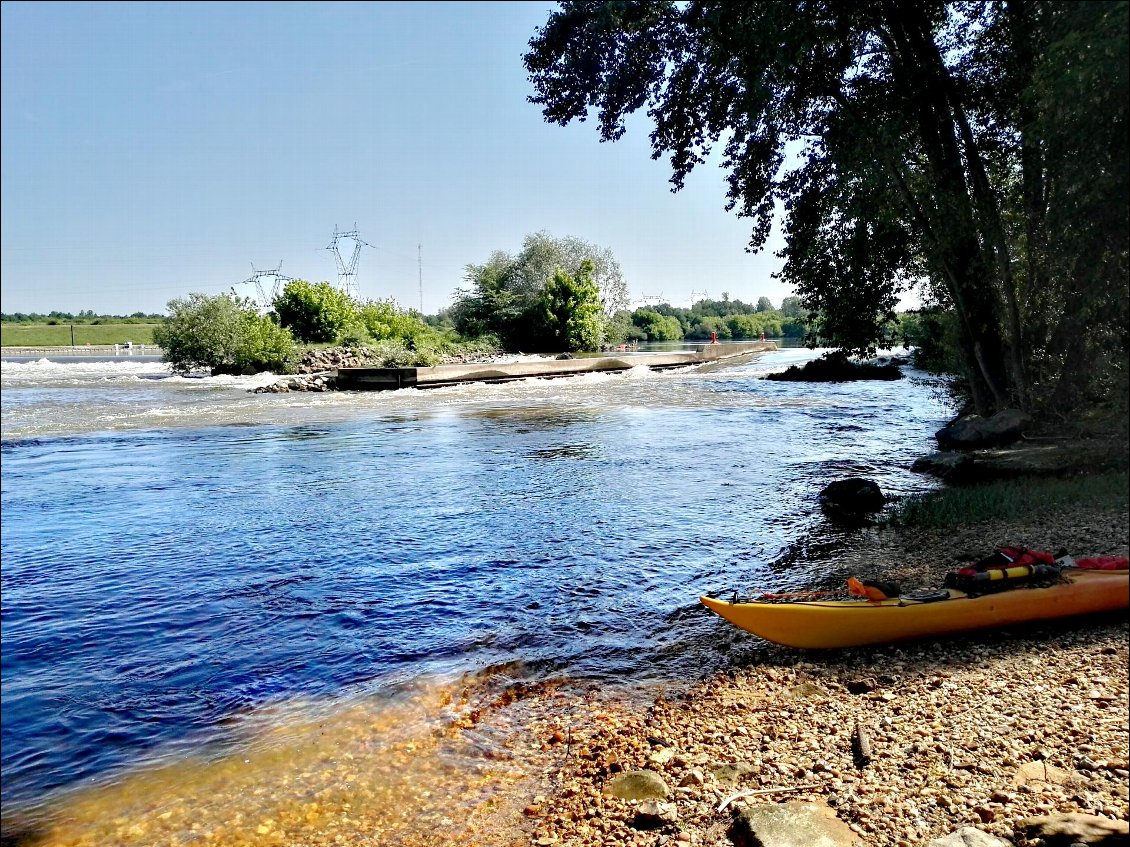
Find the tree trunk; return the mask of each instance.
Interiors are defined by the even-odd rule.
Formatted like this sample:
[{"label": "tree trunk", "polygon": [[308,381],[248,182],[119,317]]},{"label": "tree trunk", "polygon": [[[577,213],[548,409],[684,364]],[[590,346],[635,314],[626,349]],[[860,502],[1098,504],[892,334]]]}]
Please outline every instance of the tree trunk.
[{"label": "tree trunk", "polygon": [[930,195],[919,199],[917,206],[930,220],[935,267],[941,268],[960,321],[963,351],[969,368],[970,386],[976,410],[983,415],[1012,404],[1017,397],[1015,368],[1009,367],[1009,346],[1001,336],[1007,316],[996,290],[1002,260],[989,245],[1000,244],[1001,238],[981,237],[992,208],[983,191],[977,191],[977,161],[970,172],[964,163],[977,154],[969,138],[961,138],[963,115],[956,112],[951,81],[921,7],[886,4],[892,51],[892,70],[907,104],[916,104],[917,128],[929,172]]}]

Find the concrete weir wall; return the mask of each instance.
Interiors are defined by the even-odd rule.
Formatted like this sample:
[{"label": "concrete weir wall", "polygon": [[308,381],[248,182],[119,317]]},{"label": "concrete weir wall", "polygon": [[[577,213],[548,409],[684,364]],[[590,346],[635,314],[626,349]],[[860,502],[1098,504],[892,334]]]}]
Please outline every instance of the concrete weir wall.
[{"label": "concrete weir wall", "polygon": [[755,353],[777,350],[775,342],[758,342],[705,344],[691,350],[671,353],[639,353],[559,360],[555,359],[504,364],[455,364],[430,367],[386,368],[345,367],[337,369],[336,384],[339,390],[395,390],[401,388],[426,388],[472,382],[502,382],[521,379],[565,377],[597,372],[620,372],[642,365],[657,370],[698,365]]}]

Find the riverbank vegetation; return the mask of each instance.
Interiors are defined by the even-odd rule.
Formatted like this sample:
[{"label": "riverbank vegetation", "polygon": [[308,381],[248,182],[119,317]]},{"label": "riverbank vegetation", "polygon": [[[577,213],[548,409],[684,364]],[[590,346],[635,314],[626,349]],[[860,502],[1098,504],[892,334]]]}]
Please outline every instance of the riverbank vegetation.
[{"label": "riverbank vegetation", "polygon": [[995,4],[836,4],[815,8],[800,2],[742,4],[708,1],[683,4],[565,2],[532,37],[525,62],[546,122],[563,125],[593,117],[603,140],[615,141],[625,133],[628,116],[642,109],[653,122],[652,158],[669,158],[675,188],[719,146],[728,176],[728,207],[753,220],[750,249],[765,247],[778,209],[785,212],[782,280],[792,285],[816,320],[815,333],[852,352],[872,354],[903,290],[916,285],[927,300],[952,313],[957,357],[974,406],[982,415],[1008,406],[1060,415],[1067,408],[1127,394],[1128,294],[1128,3],[1122,2]]},{"label": "riverbank vegetation", "polygon": [[1130,481],[1126,469],[1062,477],[1031,478],[983,483],[973,486],[951,487],[901,501],[885,520],[886,526],[934,529],[970,526],[986,521],[1028,521],[1065,507],[1101,509],[1105,510],[1126,509],[1130,501]]}]

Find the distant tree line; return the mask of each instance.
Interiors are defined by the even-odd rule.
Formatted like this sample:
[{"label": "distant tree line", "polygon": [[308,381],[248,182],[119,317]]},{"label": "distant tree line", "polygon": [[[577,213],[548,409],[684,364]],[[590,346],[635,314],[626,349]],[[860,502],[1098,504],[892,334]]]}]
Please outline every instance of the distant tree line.
[{"label": "distant tree line", "polygon": [[127,316],[121,315],[104,315],[96,314],[91,310],[83,310],[76,314],[58,311],[53,311],[46,314],[36,313],[0,313],[0,322],[8,323],[57,325],[64,324],[85,324],[90,325],[111,324],[148,323],[162,322],[165,318],[164,314],[154,313],[148,314],[139,311]]},{"label": "distant tree line", "polygon": [[804,338],[810,334],[812,318],[796,296],[783,299],[780,310],[775,307],[768,297],[760,297],[756,305],[730,299],[724,294],[722,300],[703,300],[695,303],[688,309],[676,307],[666,303],[636,309],[629,316],[631,326],[627,333],[628,340],[652,341],[709,340],[713,337],[722,340],[739,340],[760,338]]},{"label": "distant tree line", "polygon": [[[208,370],[214,373],[294,372],[302,345],[336,345],[366,351],[365,359],[390,366],[428,366],[456,353],[499,351],[560,352],[594,351],[629,342],[736,340],[781,337],[801,339],[813,347],[819,343],[820,316],[809,311],[799,297],[784,297],[778,309],[767,296],[752,304],[724,295],[681,308],[666,303],[629,310],[626,285],[612,251],[572,237],[557,239],[541,231],[526,238],[518,254],[495,251],[485,263],[465,266],[466,287],[456,291],[454,305],[432,317],[400,308],[393,300],[359,300],[327,281],[289,280],[266,308],[233,293],[214,295],[195,293],[168,301],[168,316],[137,313],[128,317],[99,316],[91,312],[6,316],[14,322],[158,322],[152,337],[176,372]],[[954,369],[955,325],[949,314],[936,310],[893,317],[881,328],[884,347],[902,343],[923,347],[929,366]]]}]

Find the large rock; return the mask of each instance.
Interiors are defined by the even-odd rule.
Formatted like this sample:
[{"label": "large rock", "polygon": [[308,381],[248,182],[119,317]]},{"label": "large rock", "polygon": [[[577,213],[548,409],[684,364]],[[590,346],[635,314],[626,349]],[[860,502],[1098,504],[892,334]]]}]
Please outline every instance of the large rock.
[{"label": "large rock", "polygon": [[1015,441],[1021,437],[1025,429],[1032,426],[1033,420],[1028,414],[1016,409],[1003,409],[987,419],[975,414],[968,415],[955,420],[938,431],[935,436],[941,449],[958,449],[969,450],[1006,445]]},{"label": "large rock", "polygon": [[803,367],[791,366],[782,372],[768,374],[766,379],[780,381],[835,382],[862,380],[894,380],[903,378],[902,372],[896,364],[881,365],[855,362],[839,351],[834,351],[806,363]]},{"label": "large rock", "polygon": [[828,516],[842,523],[846,522],[851,523],[857,522],[865,515],[878,512],[888,500],[877,483],[859,476],[828,483],[820,493],[820,503]]},{"label": "large rock", "polygon": [[974,464],[974,458],[966,453],[938,452],[916,459],[911,466],[912,472],[930,475],[951,482],[960,482],[969,479],[972,475]]},{"label": "large rock", "polygon": [[1079,813],[1061,813],[1027,819],[1021,822],[1021,826],[1028,838],[1041,839],[1047,846],[1081,844],[1099,847],[1125,847],[1130,844],[1130,827],[1126,821]]},{"label": "large rock", "polygon": [[744,809],[736,815],[730,831],[730,836],[736,847],[860,847],[861,841],[846,823],[838,819],[831,807],[809,803],[788,802],[774,805],[757,805]]},{"label": "large rock", "polygon": [[613,779],[606,784],[604,792],[623,800],[665,800],[669,793],[668,786],[659,774],[650,770],[636,770],[624,774]]},{"label": "large rock", "polygon": [[972,827],[967,826],[945,836],[933,839],[927,843],[926,847],[1013,847],[1012,843]]},{"label": "large rock", "polygon": [[1048,443],[1022,443],[1004,447],[986,448],[971,451],[935,453],[916,459],[911,467],[911,471],[929,474],[956,484],[1046,476],[1091,469],[1104,470],[1125,465],[1125,459],[1120,459],[1110,444],[1102,442],[1065,440]]}]

